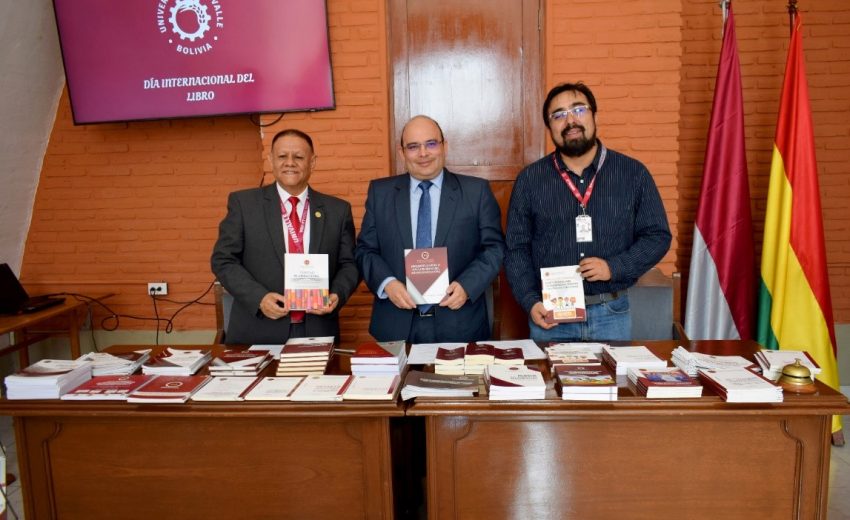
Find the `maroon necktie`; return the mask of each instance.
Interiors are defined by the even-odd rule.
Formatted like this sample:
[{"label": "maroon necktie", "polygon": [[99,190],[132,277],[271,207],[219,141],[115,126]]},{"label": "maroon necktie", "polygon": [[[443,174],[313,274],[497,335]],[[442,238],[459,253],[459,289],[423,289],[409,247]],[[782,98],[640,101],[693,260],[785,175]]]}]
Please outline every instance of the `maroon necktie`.
[{"label": "maroon necktie", "polygon": [[[297,211],[297,206],[299,201],[298,197],[292,196],[288,199],[291,205],[291,212],[289,218],[299,242],[297,245],[293,240],[291,234],[287,232],[288,244],[290,253],[304,253],[303,242],[303,231],[301,228],[301,223]],[[290,311],[290,318],[292,323],[300,323],[304,321],[305,315],[305,311]]]}]

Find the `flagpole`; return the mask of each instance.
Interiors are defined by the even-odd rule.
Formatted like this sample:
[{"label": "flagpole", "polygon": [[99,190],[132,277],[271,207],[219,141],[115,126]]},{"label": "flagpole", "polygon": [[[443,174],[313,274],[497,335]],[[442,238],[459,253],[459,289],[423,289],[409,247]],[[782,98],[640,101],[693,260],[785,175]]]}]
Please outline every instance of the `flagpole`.
[{"label": "flagpole", "polygon": [[726,23],[728,16],[728,10],[731,0],[720,0],[719,4],[721,8],[722,12],[721,38],[722,40],[725,33],[725,29]]},{"label": "flagpole", "polygon": [[792,35],[794,30],[794,26],[797,10],[797,0],[790,0],[787,6],[789,14],[790,32]]}]

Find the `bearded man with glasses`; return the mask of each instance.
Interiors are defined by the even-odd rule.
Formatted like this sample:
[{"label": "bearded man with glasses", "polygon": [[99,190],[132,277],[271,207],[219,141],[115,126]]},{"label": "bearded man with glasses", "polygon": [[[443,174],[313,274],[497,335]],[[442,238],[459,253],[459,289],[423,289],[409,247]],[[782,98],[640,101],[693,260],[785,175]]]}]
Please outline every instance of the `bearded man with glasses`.
[{"label": "bearded man with glasses", "polygon": [[[485,292],[501,268],[505,249],[498,205],[487,181],[450,172],[445,167],[447,142],[437,122],[427,116],[416,116],[406,123],[397,149],[404,162],[407,173],[370,182],[365,211],[355,251],[356,262],[370,291],[375,295],[369,333],[379,341],[406,340],[414,343],[459,342],[489,339],[490,331]],[[447,251],[449,283],[445,296],[439,304],[417,306],[406,287],[404,249],[445,247]]]},{"label": "bearded man with glasses", "polygon": [[[515,298],[528,314],[532,339],[540,341],[630,340],[631,323],[627,290],[643,274],[659,262],[669,249],[671,238],[667,217],[657,188],[647,168],[639,161],[605,147],[596,134],[597,102],[590,88],[579,82],[560,84],[549,91],[543,106],[542,115],[556,150],[524,168],[517,178],[512,192],[507,219],[506,239],[508,250],[505,260],[506,274]],[[541,268],[577,265],[582,280],[586,309],[586,321],[566,323],[547,322],[547,310],[542,302]]]}]

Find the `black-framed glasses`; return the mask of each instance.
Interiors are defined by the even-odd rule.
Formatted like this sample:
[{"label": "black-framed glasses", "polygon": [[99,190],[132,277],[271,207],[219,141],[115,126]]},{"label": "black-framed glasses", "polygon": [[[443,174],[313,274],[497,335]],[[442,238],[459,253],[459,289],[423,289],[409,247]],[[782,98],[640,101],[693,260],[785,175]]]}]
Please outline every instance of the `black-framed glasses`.
[{"label": "black-framed glasses", "polygon": [[439,140],[431,139],[433,140],[428,140],[423,143],[411,142],[413,143],[408,143],[403,146],[404,150],[408,153],[418,153],[423,146],[427,151],[432,152],[436,151],[443,142],[443,140]]},{"label": "black-framed glasses", "polygon": [[549,121],[561,121],[566,120],[569,114],[578,119],[582,119],[587,114],[590,109],[590,107],[586,105],[578,105],[567,109],[559,110],[549,115]]}]

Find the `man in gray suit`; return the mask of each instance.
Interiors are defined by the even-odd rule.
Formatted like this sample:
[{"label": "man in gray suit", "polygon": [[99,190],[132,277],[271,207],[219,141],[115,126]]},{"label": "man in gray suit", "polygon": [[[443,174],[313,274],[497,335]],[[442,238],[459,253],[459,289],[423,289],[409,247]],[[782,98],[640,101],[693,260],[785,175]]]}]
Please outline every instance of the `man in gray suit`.
[{"label": "man in gray suit", "polygon": [[[306,133],[292,128],[277,133],[272,141],[270,161],[276,182],[272,185],[234,192],[228,197],[228,211],[219,228],[219,237],[214,247],[211,260],[212,270],[226,290],[235,297],[225,341],[229,344],[250,344],[281,343],[292,337],[339,336],[338,312],[357,287],[359,277],[354,258],[354,227],[350,203],[340,199],[320,193],[307,186],[317,159],[312,140]],[[328,306],[319,310],[291,312],[284,297],[284,255],[288,252],[303,252],[328,255],[330,301]]]}]

